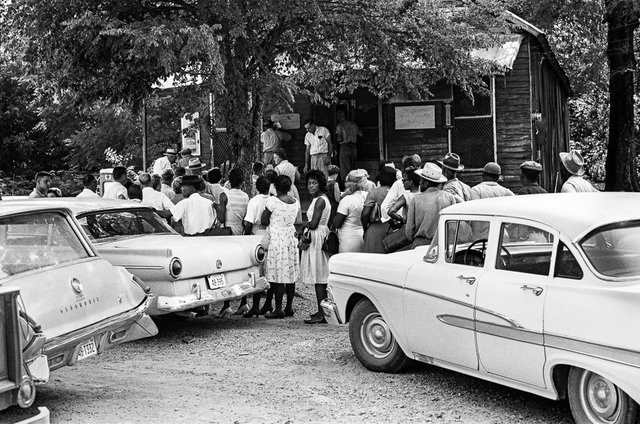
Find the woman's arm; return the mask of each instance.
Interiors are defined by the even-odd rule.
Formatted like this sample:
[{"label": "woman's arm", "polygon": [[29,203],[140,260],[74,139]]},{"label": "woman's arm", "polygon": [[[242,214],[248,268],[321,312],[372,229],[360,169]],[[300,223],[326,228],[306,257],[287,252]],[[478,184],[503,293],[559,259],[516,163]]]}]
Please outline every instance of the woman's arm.
[{"label": "woman's arm", "polygon": [[220,194],[220,201],[218,215],[218,219],[223,225],[226,221],[226,207],[228,202],[228,198],[226,194],[224,192]]},{"label": "woman's arm", "polygon": [[308,223],[308,227],[310,230],[314,230],[318,228],[321,217],[325,207],[325,200],[321,197],[316,200],[313,212],[313,216],[312,220]]},{"label": "woman's arm", "polygon": [[271,212],[269,209],[265,208],[264,212],[262,213],[261,220],[261,224],[265,226],[269,226],[270,224],[270,220]]},{"label": "woman's arm", "polygon": [[333,229],[337,229],[341,227],[344,223],[346,219],[346,215],[344,215],[338,212],[335,216],[333,222],[333,226],[332,224]]},{"label": "woman's arm", "polygon": [[370,205],[368,206],[364,206],[361,213],[361,223],[364,230],[366,231],[368,227],[370,222],[370,218],[374,208],[374,206]]},{"label": "woman's arm", "polygon": [[251,235],[252,233],[252,231],[253,223],[245,220],[243,222],[243,235]]},{"label": "woman's arm", "polygon": [[397,221],[403,222],[404,223],[405,222],[404,218],[397,212],[401,209],[406,205],[406,200],[405,196],[401,196],[401,197],[397,199],[395,203],[390,207],[387,213],[388,213],[389,217]]}]

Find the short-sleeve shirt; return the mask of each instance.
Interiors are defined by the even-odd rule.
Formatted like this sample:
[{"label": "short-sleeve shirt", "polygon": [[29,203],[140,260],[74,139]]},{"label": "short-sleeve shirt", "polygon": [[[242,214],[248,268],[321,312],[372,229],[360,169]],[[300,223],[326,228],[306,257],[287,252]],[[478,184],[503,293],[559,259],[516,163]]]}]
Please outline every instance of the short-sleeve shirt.
[{"label": "short-sleeve shirt", "polygon": [[309,152],[311,155],[320,154],[324,154],[328,153],[328,144],[330,140],[330,134],[328,129],[324,127],[320,126],[316,126],[316,130],[314,134],[307,132],[305,136],[305,145],[309,146]]},{"label": "short-sleeve shirt", "polygon": [[75,197],[80,198],[99,198],[100,196],[98,194],[91,190],[87,188],[85,188]]},{"label": "short-sleeve shirt", "polygon": [[124,187],[120,182],[114,181],[106,186],[104,193],[103,198],[112,199],[118,199],[129,200],[126,187]]},{"label": "short-sleeve shirt", "polygon": [[255,225],[261,223],[261,218],[264,211],[267,199],[269,199],[270,195],[258,194],[256,196],[250,199],[247,208],[247,212],[244,220],[251,223]]},{"label": "short-sleeve shirt", "polygon": [[153,167],[153,173],[158,175],[162,175],[163,171],[167,169],[172,169],[172,167],[171,163],[167,157],[165,156],[164,156],[155,160]]},{"label": "short-sleeve shirt", "polygon": [[155,190],[151,187],[144,187],[142,190],[142,203],[148,206],[150,206],[157,210],[168,210],[174,206],[170,199],[166,195],[161,192]]},{"label": "short-sleeve shirt", "polygon": [[354,227],[362,227],[361,220],[361,214],[367,194],[367,192],[362,191],[358,191],[354,193],[346,196],[339,202],[337,213],[346,216],[343,226]]},{"label": "short-sleeve shirt", "polygon": [[202,197],[197,193],[195,193],[186,198],[174,205],[170,210],[175,221],[181,220],[185,234],[193,235],[201,233],[212,227],[216,220],[216,214],[212,206],[213,203],[209,200]]},{"label": "short-sleeve shirt", "polygon": [[574,192],[597,192],[598,190],[593,187],[590,183],[580,176],[573,175],[566,180],[561,189],[561,193]]},{"label": "short-sleeve shirt", "polygon": [[471,188],[470,191],[471,199],[473,200],[486,198],[499,197],[514,196],[514,193],[510,190],[500,185],[496,182],[492,181],[484,181]]},{"label": "short-sleeve shirt", "polygon": [[263,152],[268,153],[273,152],[276,148],[280,147],[280,139],[277,134],[273,129],[269,128],[261,133],[260,137],[263,147]]},{"label": "short-sleeve shirt", "polygon": [[340,139],[340,144],[355,143],[357,142],[358,131],[359,131],[357,124],[351,121],[344,121],[337,124],[336,129],[336,134],[339,141]]},{"label": "short-sleeve shirt", "polygon": [[402,180],[396,180],[391,187],[381,205],[382,218],[381,221],[386,222],[390,219],[388,215],[388,211],[402,195],[407,194]]}]

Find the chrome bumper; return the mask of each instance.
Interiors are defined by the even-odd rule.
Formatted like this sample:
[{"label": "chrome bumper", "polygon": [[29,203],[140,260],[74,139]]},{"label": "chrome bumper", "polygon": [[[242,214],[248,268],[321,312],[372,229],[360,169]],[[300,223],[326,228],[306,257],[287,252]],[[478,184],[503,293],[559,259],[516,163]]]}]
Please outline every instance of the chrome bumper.
[{"label": "chrome bumper", "polygon": [[339,315],[338,309],[336,305],[331,299],[325,299],[321,301],[320,305],[323,311],[325,318],[327,322],[333,325],[339,325],[343,324],[343,323]]},{"label": "chrome bumper", "polygon": [[20,421],[14,424],[50,424],[50,414],[49,410],[45,407],[38,407],[39,412],[36,416]]},{"label": "chrome bumper", "polygon": [[[213,290],[201,290],[199,285],[195,293],[179,296],[157,296],[156,308],[159,313],[169,313],[185,311],[199,307],[228,300],[232,300],[257,293],[267,290],[270,286],[265,277],[260,277],[255,279],[250,279],[241,283]],[[152,307],[149,312],[153,316],[155,311]]]}]

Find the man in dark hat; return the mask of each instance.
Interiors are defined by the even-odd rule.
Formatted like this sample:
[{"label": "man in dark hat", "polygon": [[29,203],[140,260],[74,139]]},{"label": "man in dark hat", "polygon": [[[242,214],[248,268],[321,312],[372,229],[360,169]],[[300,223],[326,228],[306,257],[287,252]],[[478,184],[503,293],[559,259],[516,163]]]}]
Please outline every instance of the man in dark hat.
[{"label": "man in dark hat", "polygon": [[153,166],[153,174],[162,175],[162,172],[166,169],[172,169],[173,165],[176,161],[177,157],[177,153],[176,149],[169,148],[164,152],[163,157],[156,159]]},{"label": "man in dark hat", "polygon": [[543,167],[537,162],[531,160],[523,162],[520,166],[521,172],[520,182],[521,180],[522,187],[517,194],[521,195],[538,194],[547,193],[547,191],[539,185],[539,177]]},{"label": "man in dark hat", "polygon": [[208,230],[213,228],[216,222],[217,214],[213,202],[203,197],[198,193],[198,189],[202,184],[203,181],[201,177],[196,175],[185,175],[182,179],[182,194],[185,198],[170,208],[173,220],[182,224],[184,234],[194,236],[201,235],[205,235]]},{"label": "man in dark hat", "polygon": [[501,166],[495,162],[489,162],[484,166],[482,175],[483,181],[470,189],[471,200],[486,198],[509,196],[514,196],[514,193],[510,190],[500,185],[498,181],[501,175]]},{"label": "man in dark hat", "polygon": [[460,162],[460,158],[457,154],[449,152],[444,157],[442,161],[438,161],[442,168],[443,174],[447,179],[441,189],[455,196],[457,202],[461,202],[471,200],[470,187],[457,178],[457,172],[461,171],[464,167]]},{"label": "man in dark hat", "polygon": [[561,152],[560,155],[562,166],[560,171],[562,180],[564,183],[560,191],[564,193],[571,192],[598,192],[590,183],[583,178],[585,172],[584,167],[584,161],[582,155],[577,151],[573,150],[569,152]]}]

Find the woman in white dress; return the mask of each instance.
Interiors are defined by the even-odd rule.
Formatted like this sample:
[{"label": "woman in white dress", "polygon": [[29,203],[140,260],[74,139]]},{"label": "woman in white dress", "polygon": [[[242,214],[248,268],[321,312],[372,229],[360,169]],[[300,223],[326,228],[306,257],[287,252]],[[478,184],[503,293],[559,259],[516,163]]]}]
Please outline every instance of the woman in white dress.
[{"label": "woman in white dress", "polygon": [[316,170],[310,170],[306,176],[307,188],[313,199],[308,209],[307,214],[309,220],[307,226],[311,236],[311,242],[308,248],[301,253],[301,264],[302,280],[307,284],[314,284],[318,308],[317,312],[304,322],[310,324],[327,323],[319,303],[327,297],[327,281],[329,273],[328,263],[330,255],[321,248],[329,232],[328,224],[331,211],[331,205],[326,194],[326,179],[323,172]]},{"label": "woman in white dress", "polygon": [[345,182],[346,194],[340,201],[338,207],[337,212],[333,221],[333,228],[338,229],[339,249],[339,253],[350,252],[364,252],[364,247],[363,235],[364,231],[361,222],[361,215],[365,200],[368,193],[364,190],[367,186],[366,170],[360,169],[350,171]]},{"label": "woman in white dress", "polygon": [[[300,176],[299,172],[295,166],[287,160],[287,155],[284,149],[279,148],[274,151],[273,158],[276,165],[275,170],[279,175],[284,175],[290,178],[291,182],[291,194],[300,203],[300,196],[297,188],[296,183],[300,181]],[[296,221],[298,223],[302,222],[301,210]]]},{"label": "woman in white dress", "polygon": [[[275,310],[265,314],[265,318],[282,318],[293,315],[292,303],[295,292],[295,283],[300,281],[300,264],[294,225],[300,209],[300,203],[294,198],[287,194],[291,187],[291,181],[289,177],[280,174],[275,180],[274,184],[278,195],[267,199],[261,221],[262,225],[268,226],[269,238],[269,247],[267,253],[265,276],[274,290]],[[282,303],[285,292],[287,296],[286,306],[283,311]]]}]

